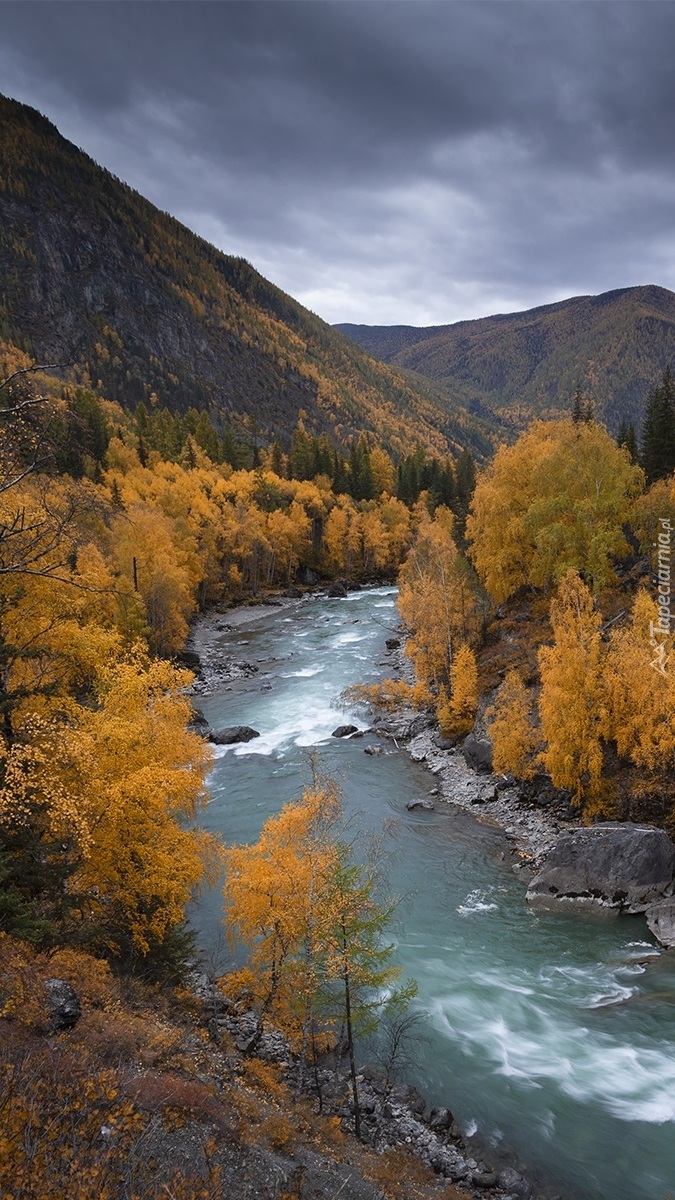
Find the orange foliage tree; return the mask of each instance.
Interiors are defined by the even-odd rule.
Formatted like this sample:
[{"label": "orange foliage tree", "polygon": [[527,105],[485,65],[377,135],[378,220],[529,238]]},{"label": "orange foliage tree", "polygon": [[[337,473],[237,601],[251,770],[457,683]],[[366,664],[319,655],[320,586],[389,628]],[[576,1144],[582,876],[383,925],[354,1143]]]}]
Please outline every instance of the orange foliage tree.
[{"label": "orange foliage tree", "polygon": [[479,576],[493,600],[500,603],[523,585],[541,588],[559,583],[570,568],[580,572],[597,590],[614,578],[612,562],[629,551],[622,529],[629,515],[632,502],[645,485],[642,470],[631,463],[627,450],[618,447],[608,433],[597,424],[560,420],[545,422],[535,421],[513,446],[501,446],[490,466],[478,480],[466,526],[470,553]]}]

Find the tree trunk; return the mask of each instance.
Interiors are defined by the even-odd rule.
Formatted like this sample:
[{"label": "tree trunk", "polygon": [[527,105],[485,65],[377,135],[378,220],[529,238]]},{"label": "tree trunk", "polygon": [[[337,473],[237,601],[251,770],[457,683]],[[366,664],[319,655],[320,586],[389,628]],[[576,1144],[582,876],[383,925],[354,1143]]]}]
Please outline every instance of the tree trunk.
[{"label": "tree trunk", "polygon": [[351,995],[349,970],[347,958],[347,946],[346,935],[343,929],[343,976],[345,991],[345,1014],[351,1085],[354,1108],[355,1126],[356,1137],[360,1139],[361,1133],[361,1118],[357,1083],[351,1007]]}]

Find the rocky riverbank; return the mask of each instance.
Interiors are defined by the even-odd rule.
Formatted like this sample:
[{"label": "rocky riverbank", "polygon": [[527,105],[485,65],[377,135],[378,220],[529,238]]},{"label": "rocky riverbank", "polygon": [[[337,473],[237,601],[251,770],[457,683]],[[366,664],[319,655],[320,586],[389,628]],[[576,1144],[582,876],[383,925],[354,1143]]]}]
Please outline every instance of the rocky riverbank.
[{"label": "rocky riverbank", "polygon": [[425,765],[434,779],[428,794],[435,804],[444,802],[451,803],[470,811],[478,820],[501,828],[514,846],[514,869],[529,874],[538,870],[562,833],[577,826],[578,822],[569,816],[569,803],[556,797],[547,797],[547,806],[542,808],[537,801],[537,793],[489,770],[479,772],[470,764],[459,746],[450,746],[438,735],[434,721],[426,715],[408,709],[378,720],[375,727],[380,736],[393,740],[404,748],[414,761]]},{"label": "rocky riverbank", "polygon": [[[357,1078],[362,1131],[362,1143],[383,1154],[403,1146],[431,1169],[441,1182],[445,1180],[460,1186],[453,1194],[460,1200],[486,1195],[498,1200],[530,1200],[536,1195],[530,1183],[513,1167],[487,1161],[468,1145],[450,1110],[444,1107],[428,1109],[425,1099],[415,1087],[391,1078],[379,1063],[362,1066]],[[265,1062],[278,1064],[284,1069],[287,1082],[320,1100],[323,1113],[340,1117],[344,1133],[353,1135],[354,1107],[345,1063],[337,1052],[324,1058],[317,1069],[300,1077],[299,1062],[281,1033],[269,1028],[259,1037],[254,1013],[239,1010],[224,999],[218,988],[204,975],[195,974],[190,982],[193,990],[202,1001],[214,1036],[219,1039],[225,1034],[233,1038],[236,1049],[243,1058],[254,1050],[255,1056]]]}]

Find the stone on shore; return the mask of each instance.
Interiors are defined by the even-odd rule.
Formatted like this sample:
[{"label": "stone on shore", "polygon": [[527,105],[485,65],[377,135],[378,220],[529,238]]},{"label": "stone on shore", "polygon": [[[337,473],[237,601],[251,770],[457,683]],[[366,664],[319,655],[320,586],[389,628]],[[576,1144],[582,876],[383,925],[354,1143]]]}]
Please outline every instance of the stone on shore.
[{"label": "stone on shore", "polygon": [[228,745],[240,743],[245,743],[260,736],[260,732],[247,726],[236,726],[234,727],[228,727],[216,732],[212,732],[209,737],[209,741],[217,745]]},{"label": "stone on shore", "polygon": [[471,732],[462,743],[461,750],[467,763],[479,773],[492,773],[492,744],[487,737],[480,738]]},{"label": "stone on shore", "polygon": [[346,738],[351,736],[360,732],[356,726],[352,724],[346,724],[337,727],[332,733],[331,737],[338,738]]},{"label": "stone on shore", "polygon": [[499,1172],[498,1182],[499,1187],[513,1197],[517,1197],[521,1200],[528,1200],[532,1195],[532,1190],[528,1182],[516,1171],[512,1167],[508,1167]]},{"label": "stone on shore", "polygon": [[345,584],[341,581],[334,581],[328,589],[327,594],[328,598],[347,598],[348,592]]},{"label": "stone on shore", "polygon": [[46,981],[45,988],[47,992],[50,1018],[50,1031],[57,1032],[72,1029],[80,1019],[81,1013],[81,1004],[76,992],[69,983],[62,979],[52,978]]},{"label": "stone on shore", "polygon": [[531,882],[527,895],[527,900],[558,899],[594,901],[632,913],[643,912],[655,903],[672,895],[675,875],[675,846],[664,830],[633,824],[604,823],[574,830],[563,835],[549,852],[540,873]]}]

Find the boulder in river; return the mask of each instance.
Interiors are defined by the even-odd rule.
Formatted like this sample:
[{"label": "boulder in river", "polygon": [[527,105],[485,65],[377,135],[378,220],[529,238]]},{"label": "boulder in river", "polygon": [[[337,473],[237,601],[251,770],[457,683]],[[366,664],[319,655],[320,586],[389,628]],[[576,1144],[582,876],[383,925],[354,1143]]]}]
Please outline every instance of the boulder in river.
[{"label": "boulder in river", "polygon": [[385,645],[388,650],[394,650],[400,648],[401,643],[399,638],[390,638],[386,640]]},{"label": "boulder in river", "polygon": [[550,851],[539,874],[531,882],[527,895],[528,900],[559,898],[594,901],[629,912],[643,912],[658,901],[672,896],[675,873],[675,846],[663,829],[629,823],[602,823],[590,827],[577,829],[564,834]]},{"label": "boulder in river", "polygon": [[435,807],[434,800],[427,798],[421,798],[417,799],[414,799],[407,802],[406,807],[409,811],[421,810],[434,811]]},{"label": "boulder in river", "polygon": [[338,726],[333,732],[331,736],[335,738],[346,738],[351,736],[360,732],[357,726],[350,724]]},{"label": "boulder in river", "polygon": [[655,904],[646,910],[646,919],[648,927],[661,945],[667,948],[675,948],[675,900],[669,899]]},{"label": "boulder in river", "polygon": [[348,594],[347,588],[343,582],[338,580],[333,582],[328,589],[327,594],[328,598],[347,598]]},{"label": "boulder in river", "polygon": [[240,743],[245,743],[260,736],[260,732],[247,726],[236,726],[234,727],[228,727],[216,732],[212,732],[209,737],[209,741],[218,745],[228,745]]},{"label": "boulder in river", "polygon": [[480,773],[490,773],[492,769],[492,744],[487,737],[480,738],[471,732],[462,743],[461,749],[467,764]]}]

